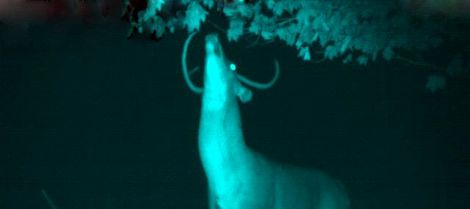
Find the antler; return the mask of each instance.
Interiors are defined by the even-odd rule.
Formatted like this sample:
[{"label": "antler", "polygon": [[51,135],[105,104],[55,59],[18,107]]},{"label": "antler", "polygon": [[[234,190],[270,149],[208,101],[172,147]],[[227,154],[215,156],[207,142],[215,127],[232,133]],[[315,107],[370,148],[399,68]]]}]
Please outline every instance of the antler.
[{"label": "antler", "polygon": [[271,88],[276,82],[278,79],[280,74],[280,70],[279,63],[275,58],[274,62],[275,66],[275,73],[274,77],[270,81],[266,83],[262,83],[254,81],[253,81],[242,75],[238,74],[237,75],[237,76],[239,80],[247,85],[257,89],[264,90]]},{"label": "antler", "polygon": [[187,50],[191,41],[191,40],[197,32],[194,32],[189,35],[184,44],[182,55],[182,68],[184,79],[190,90],[197,94],[201,94],[202,92],[203,91],[201,87],[198,87],[192,82],[188,71],[186,59],[187,55]]}]

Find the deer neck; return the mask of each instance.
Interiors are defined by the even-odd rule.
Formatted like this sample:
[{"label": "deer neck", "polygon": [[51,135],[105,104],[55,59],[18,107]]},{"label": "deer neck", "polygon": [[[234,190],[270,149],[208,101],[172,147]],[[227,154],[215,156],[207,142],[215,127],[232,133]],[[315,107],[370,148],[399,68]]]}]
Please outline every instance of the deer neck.
[{"label": "deer neck", "polygon": [[202,98],[202,103],[199,132],[199,146],[202,163],[210,185],[215,190],[222,193],[227,189],[234,188],[232,184],[236,184],[248,169],[251,159],[251,153],[246,146],[244,141],[241,124],[239,108],[236,94],[233,85],[237,85],[234,75],[234,72],[230,72],[227,68],[224,57],[219,55],[207,54],[206,58],[204,74],[204,88]]}]

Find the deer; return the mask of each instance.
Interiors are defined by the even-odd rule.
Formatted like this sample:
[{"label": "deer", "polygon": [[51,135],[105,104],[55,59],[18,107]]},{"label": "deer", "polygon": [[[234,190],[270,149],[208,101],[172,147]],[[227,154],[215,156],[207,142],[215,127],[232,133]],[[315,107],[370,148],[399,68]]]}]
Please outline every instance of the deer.
[{"label": "deer", "polygon": [[237,73],[236,65],[225,57],[221,42],[216,33],[212,33],[205,36],[205,58],[203,74],[203,87],[196,86],[191,80],[186,60],[188,47],[196,32],[192,32],[187,38],[184,44],[182,56],[182,68],[184,79],[191,91],[202,95],[202,99],[198,135],[198,147],[203,169],[206,175],[208,184],[208,203],[210,209],[349,209],[350,202],[346,190],[342,183],[322,171],[276,162],[248,147],[244,139],[238,100],[242,103],[249,102],[252,98],[252,92],[248,87],[259,89],[269,89],[275,84],[279,76],[280,69],[278,61],[274,59],[275,73],[273,79],[266,83],[255,82]]}]

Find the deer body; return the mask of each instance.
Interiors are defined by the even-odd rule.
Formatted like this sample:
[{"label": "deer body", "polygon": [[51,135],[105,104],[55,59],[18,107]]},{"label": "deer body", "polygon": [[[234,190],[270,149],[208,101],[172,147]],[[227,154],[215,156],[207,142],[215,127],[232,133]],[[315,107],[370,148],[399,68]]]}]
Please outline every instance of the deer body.
[{"label": "deer body", "polygon": [[247,147],[244,140],[237,97],[244,101],[248,101],[251,97],[251,92],[240,83],[235,72],[230,69],[230,63],[224,56],[221,45],[216,35],[207,35],[206,40],[206,52],[204,72],[204,87],[202,91],[202,103],[200,120],[198,144],[203,167],[208,179],[209,193],[209,208],[214,209],[347,209],[349,204],[347,196],[340,183],[319,171],[306,169],[285,165],[271,161],[260,154]]}]

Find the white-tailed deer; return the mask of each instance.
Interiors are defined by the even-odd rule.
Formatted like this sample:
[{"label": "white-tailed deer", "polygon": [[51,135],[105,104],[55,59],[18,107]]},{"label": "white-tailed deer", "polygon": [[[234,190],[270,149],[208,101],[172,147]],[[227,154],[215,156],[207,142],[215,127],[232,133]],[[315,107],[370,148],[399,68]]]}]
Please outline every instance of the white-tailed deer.
[{"label": "white-tailed deer", "polygon": [[186,55],[188,46],[194,34],[193,32],[187,39],[184,46],[182,58],[183,72],[185,80],[193,92],[202,93],[202,102],[198,141],[201,160],[208,180],[209,204],[210,209],[347,209],[349,205],[349,199],[341,184],[336,180],[317,170],[296,167],[275,162],[270,160],[245,145],[237,98],[246,103],[251,99],[251,91],[242,85],[242,82],[257,88],[266,89],[274,84],[279,75],[279,64],[275,61],[276,74],[273,80],[266,84],[255,83],[237,74],[234,65],[224,55],[221,44],[216,34],[206,35],[205,41],[204,88],[198,88],[191,82],[186,63]]}]

